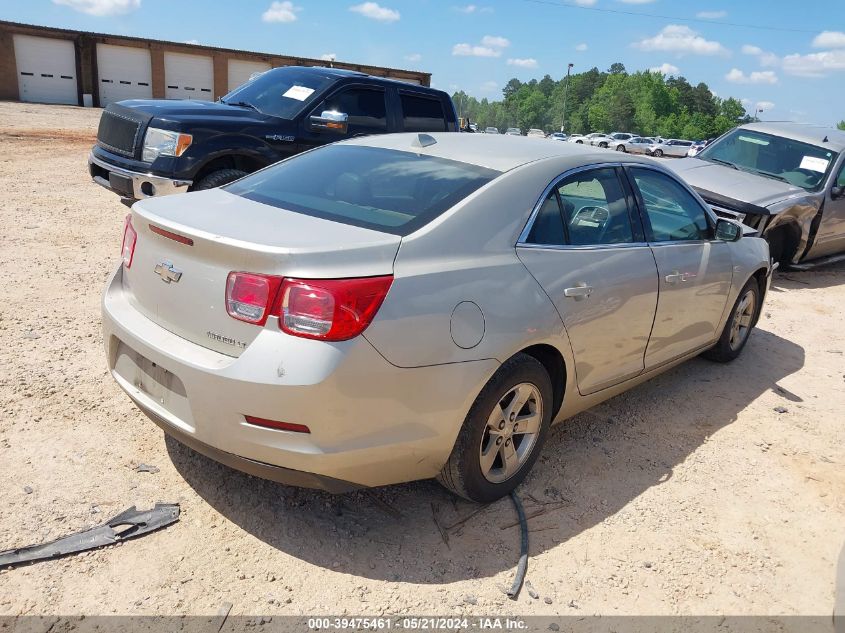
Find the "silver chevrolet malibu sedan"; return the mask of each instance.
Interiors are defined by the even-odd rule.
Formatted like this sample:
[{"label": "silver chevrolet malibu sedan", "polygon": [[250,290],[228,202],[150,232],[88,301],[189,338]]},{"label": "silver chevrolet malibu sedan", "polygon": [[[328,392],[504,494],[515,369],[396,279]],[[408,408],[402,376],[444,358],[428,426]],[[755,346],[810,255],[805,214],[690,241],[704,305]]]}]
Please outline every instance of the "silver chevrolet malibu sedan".
[{"label": "silver chevrolet malibu sedan", "polygon": [[726,362],[740,354],[758,317],[771,275],[767,242],[743,233],[741,225],[717,217],[694,191],[654,160],[537,139],[443,133],[376,136],[337,143],[290,158],[219,189],[137,202],[125,221],[121,263],[108,283],[103,300],[104,341],[111,375],[143,412],[177,440],[227,465],[267,479],[335,492],[434,477],[460,496],[483,503],[507,494],[526,477],[551,426],[698,354]]}]

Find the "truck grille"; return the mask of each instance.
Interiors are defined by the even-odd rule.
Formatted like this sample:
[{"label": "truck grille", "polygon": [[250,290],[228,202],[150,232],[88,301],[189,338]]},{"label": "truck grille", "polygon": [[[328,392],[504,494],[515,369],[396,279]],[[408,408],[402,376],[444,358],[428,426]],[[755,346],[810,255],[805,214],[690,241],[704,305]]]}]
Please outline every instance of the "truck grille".
[{"label": "truck grille", "polygon": [[126,114],[115,112],[108,108],[101,114],[97,137],[97,144],[108,150],[131,158],[135,158],[141,142],[144,121],[137,120]]}]

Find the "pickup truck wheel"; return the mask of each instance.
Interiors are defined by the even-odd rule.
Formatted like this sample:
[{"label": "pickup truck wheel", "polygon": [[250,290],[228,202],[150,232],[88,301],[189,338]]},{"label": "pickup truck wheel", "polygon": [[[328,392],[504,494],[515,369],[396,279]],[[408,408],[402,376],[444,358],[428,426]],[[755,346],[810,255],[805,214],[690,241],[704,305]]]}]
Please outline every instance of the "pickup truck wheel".
[{"label": "pickup truck wheel", "polygon": [[479,394],[468,413],[449,457],[437,478],[439,482],[454,493],[471,501],[488,503],[507,495],[521,483],[531,469],[540,451],[549,428],[552,415],[553,391],[550,377],[541,363],[531,356],[520,353],[505,362],[495,373]]},{"label": "pickup truck wheel", "polygon": [[198,182],[192,189],[196,191],[211,189],[227,184],[247,175],[247,172],[235,169],[223,169],[213,172],[207,175]]},{"label": "pickup truck wheel", "polygon": [[760,295],[760,290],[756,279],[752,277],[741,290],[725,325],[722,333],[716,345],[702,354],[706,359],[718,362],[729,362],[738,357],[748,340],[761,308]]}]

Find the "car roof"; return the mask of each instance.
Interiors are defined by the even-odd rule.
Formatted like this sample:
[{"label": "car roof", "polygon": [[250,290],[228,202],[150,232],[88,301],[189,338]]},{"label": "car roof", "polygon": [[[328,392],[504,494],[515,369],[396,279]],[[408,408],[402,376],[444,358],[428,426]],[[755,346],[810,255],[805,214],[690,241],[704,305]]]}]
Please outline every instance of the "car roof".
[{"label": "car roof", "polygon": [[269,72],[286,69],[296,69],[315,73],[326,77],[345,78],[365,78],[385,83],[395,84],[403,88],[418,89],[429,92],[434,92],[444,94],[448,94],[443,91],[430,87],[399,79],[377,76],[357,71],[339,68],[320,66],[282,66],[270,69]]},{"label": "car roof", "polygon": [[[572,143],[550,143],[544,138],[521,137],[517,138],[506,135],[480,135],[440,132],[431,134],[403,133],[352,138],[341,143],[397,150],[463,162],[504,172],[535,161],[554,158],[571,159],[571,167],[594,163],[633,162],[655,166],[654,160],[621,153],[613,153]],[[427,141],[426,137],[432,138],[437,142],[421,146],[420,137]]]},{"label": "car roof", "polygon": [[[840,152],[845,149],[845,131],[812,124],[803,124],[791,122],[759,122],[742,125],[739,129],[747,129],[800,141],[835,151]],[[824,142],[825,137],[829,140]]]}]

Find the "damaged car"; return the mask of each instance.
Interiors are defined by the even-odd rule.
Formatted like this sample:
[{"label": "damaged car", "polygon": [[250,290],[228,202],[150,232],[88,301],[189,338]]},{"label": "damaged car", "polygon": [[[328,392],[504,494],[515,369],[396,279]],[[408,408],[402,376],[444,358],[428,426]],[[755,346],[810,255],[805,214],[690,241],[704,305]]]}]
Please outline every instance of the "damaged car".
[{"label": "damaged car", "polygon": [[803,269],[845,258],[845,131],[803,124],[763,122],[747,124],[734,129],[713,142],[694,158],[687,158],[667,165],[688,182],[713,208],[718,215],[740,221],[753,228],[769,242],[772,259],[783,268]]}]

